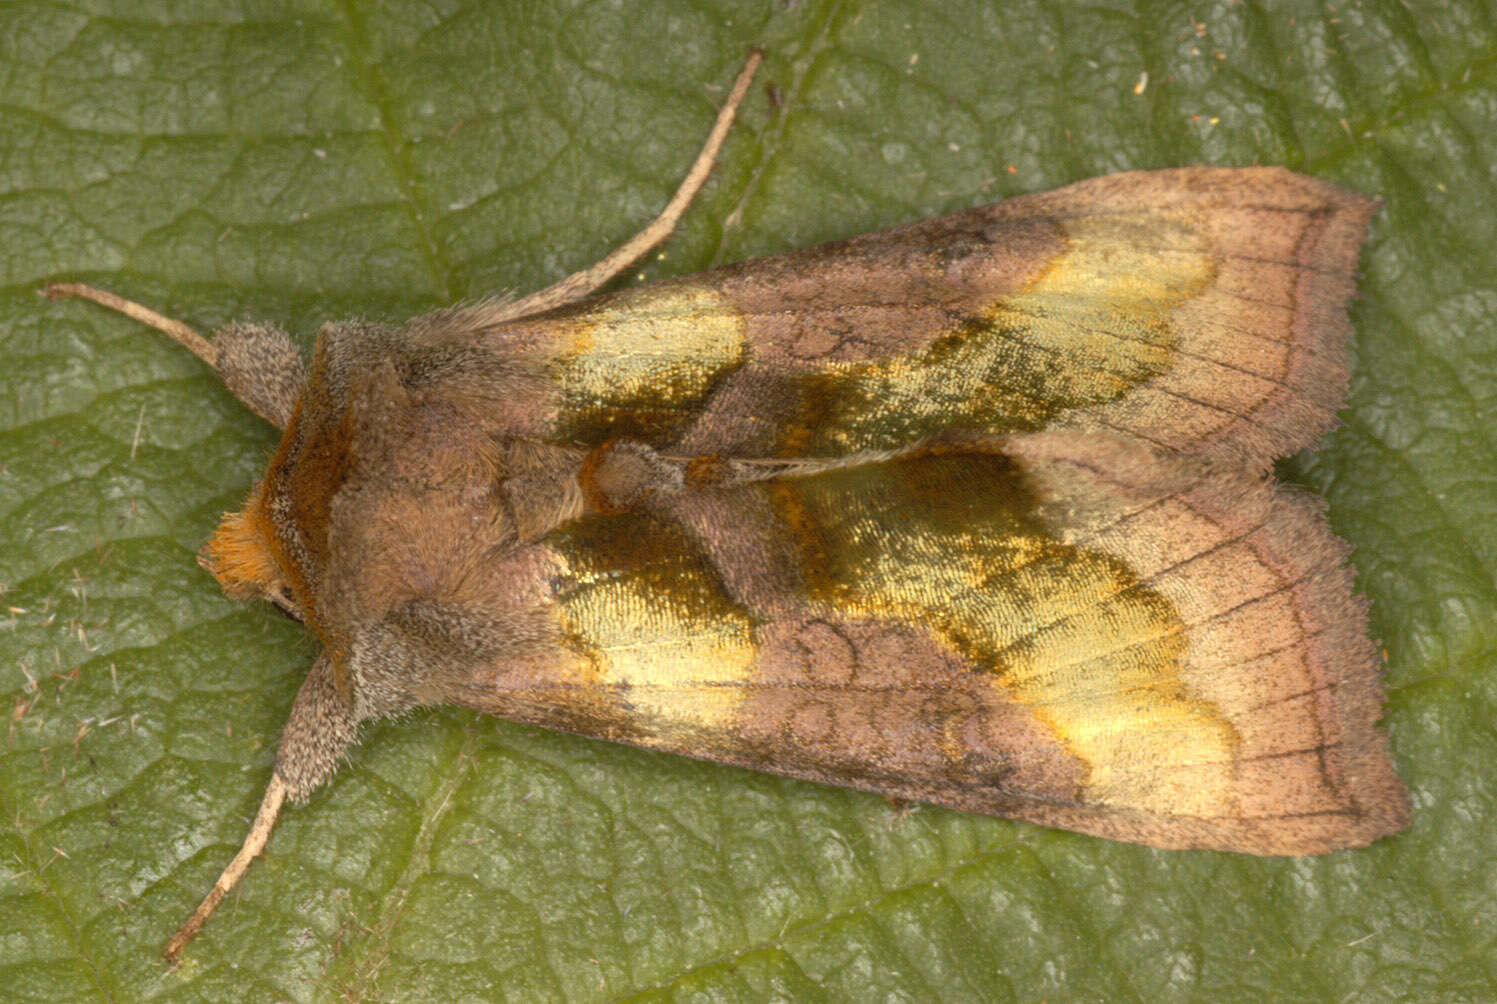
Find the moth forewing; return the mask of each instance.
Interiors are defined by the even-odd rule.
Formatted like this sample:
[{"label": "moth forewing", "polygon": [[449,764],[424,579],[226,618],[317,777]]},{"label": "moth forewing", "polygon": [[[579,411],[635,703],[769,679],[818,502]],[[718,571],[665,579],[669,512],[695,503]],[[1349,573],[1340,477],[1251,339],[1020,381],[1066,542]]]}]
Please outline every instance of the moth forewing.
[{"label": "moth forewing", "polygon": [[1119,174],[852,239],[581,300],[669,231],[709,169],[758,60],[747,64],[687,180],[659,221],[605,262],[530,298],[453,308],[395,327],[354,323],[325,328],[306,377],[278,331],[236,325],[209,344],[180,325],[82,286],[54,286],[152,322],[215,365],[242,400],[286,431],[266,474],[205,550],[208,567],[235,595],[265,595],[300,613],[325,647],[297,697],[252,836],[166,952],[175,958],[265,844],[283,798],[302,799],[332,774],[364,720],[420,704],[455,703],[526,722],[762,770],[1163,847],[1301,855],[1361,845],[1404,826],[1409,808],[1380,730],[1381,671],[1339,542],[1314,499],[1271,482],[1272,460],[1311,443],[1331,425],[1347,388],[1346,303],[1374,202],[1325,182],[1273,168],[1200,168]]}]

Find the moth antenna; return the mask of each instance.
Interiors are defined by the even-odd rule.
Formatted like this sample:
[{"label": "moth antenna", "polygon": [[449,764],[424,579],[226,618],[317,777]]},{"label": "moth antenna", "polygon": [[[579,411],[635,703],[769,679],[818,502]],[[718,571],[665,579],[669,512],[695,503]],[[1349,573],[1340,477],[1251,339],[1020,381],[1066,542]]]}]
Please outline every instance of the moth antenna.
[{"label": "moth antenna", "polygon": [[273,774],[251,828],[241,848],[221,874],[211,891],[163,949],[162,955],[171,965],[176,965],[184,948],[194,939],[223,899],[239,882],[254,859],[261,853],[268,842],[287,794],[287,786],[278,774]]},{"label": "moth antenna", "polygon": [[485,304],[473,309],[478,324],[494,324],[558,307],[593,293],[644,254],[669,236],[706,181],[763,58],[763,51],[753,48],[739,73],[707,139],[680,186],[660,214],[637,234],[597,263],[550,286],[512,302]]},{"label": "moth antenna", "polygon": [[210,366],[217,368],[219,355],[213,343],[187,324],[159,313],[143,305],[87,284],[67,282],[47,282],[41,293],[50,300],[72,297],[84,299],[124,314],[162,332],[186,348]]}]

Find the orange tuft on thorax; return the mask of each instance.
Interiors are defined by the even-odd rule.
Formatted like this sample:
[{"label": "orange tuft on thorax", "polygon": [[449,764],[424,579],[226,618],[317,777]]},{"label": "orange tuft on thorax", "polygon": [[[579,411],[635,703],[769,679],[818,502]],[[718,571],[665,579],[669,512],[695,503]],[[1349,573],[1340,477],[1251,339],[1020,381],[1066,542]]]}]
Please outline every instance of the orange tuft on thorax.
[{"label": "orange tuft on thorax", "polygon": [[200,552],[200,562],[218,581],[229,596],[240,600],[269,594],[282,577],[273,547],[274,530],[256,492],[252,494],[242,511],[226,514],[212,537]]}]

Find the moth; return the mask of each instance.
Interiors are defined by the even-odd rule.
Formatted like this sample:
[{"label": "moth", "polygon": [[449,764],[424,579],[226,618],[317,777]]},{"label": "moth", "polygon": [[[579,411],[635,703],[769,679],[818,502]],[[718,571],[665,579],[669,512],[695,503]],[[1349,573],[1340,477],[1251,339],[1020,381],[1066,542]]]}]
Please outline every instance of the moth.
[{"label": "moth", "polygon": [[1381,669],[1345,558],[1316,498],[1273,481],[1272,461],[1314,443],[1334,422],[1348,385],[1347,302],[1375,201],[1279,168],[1191,168],[1118,174],[839,242],[596,296],[600,286],[668,234],[708,175],[760,58],[747,62],[688,176],[659,219],[603,262],[530,297],[463,304],[397,325],[360,321],[323,326],[307,370],[288,336],[271,325],[232,323],[209,341],[184,324],[89,286],[56,282],[47,294],[89,298],[157,326],[208,361],[239,400],[285,433],[264,475],[199,557],[232,597],[269,599],[305,623],[324,646],[293,704],[262,805],[241,851],[165,951],[175,959],[266,844],[284,800],[302,801],[334,774],[365,720],[446,702],[523,722],[734,765],[1156,846],[1295,856],[1363,845],[1405,826],[1409,807],[1381,729]]}]

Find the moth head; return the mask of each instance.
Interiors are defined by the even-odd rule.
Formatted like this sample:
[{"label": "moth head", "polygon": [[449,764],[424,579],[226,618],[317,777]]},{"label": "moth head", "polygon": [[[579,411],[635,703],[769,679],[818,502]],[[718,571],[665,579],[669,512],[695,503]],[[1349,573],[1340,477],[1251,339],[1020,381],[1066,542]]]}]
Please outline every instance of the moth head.
[{"label": "moth head", "polygon": [[214,575],[227,595],[238,600],[268,599],[299,621],[304,619],[303,611],[294,594],[291,583],[278,558],[273,525],[260,499],[261,492],[257,488],[241,511],[225,514],[214,534],[199,552],[199,564]]}]

